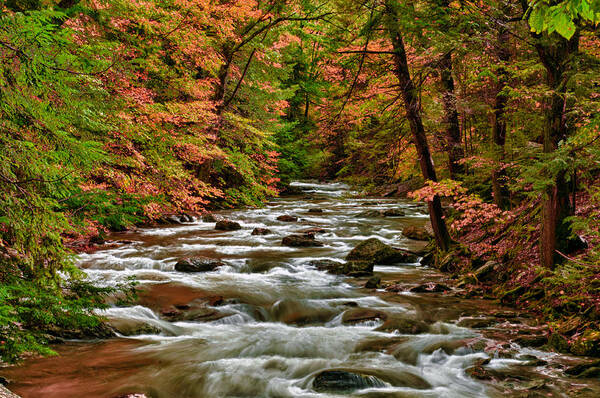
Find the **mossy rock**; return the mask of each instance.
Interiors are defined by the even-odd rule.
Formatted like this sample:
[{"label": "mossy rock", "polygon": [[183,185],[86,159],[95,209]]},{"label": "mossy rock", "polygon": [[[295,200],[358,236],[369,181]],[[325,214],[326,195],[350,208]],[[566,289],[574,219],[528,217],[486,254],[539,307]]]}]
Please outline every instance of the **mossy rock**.
[{"label": "mossy rock", "polygon": [[396,332],[400,334],[417,334],[424,333],[429,331],[429,326],[425,322],[418,320],[396,316],[391,316],[375,331],[386,332]]},{"label": "mossy rock", "polygon": [[585,356],[596,356],[600,355],[600,331],[596,330],[586,330],[582,336],[574,341],[571,347],[571,352],[576,355]]},{"label": "mossy rock", "polygon": [[557,333],[552,333],[548,339],[547,347],[555,351],[566,354],[570,353],[570,345],[565,337]]},{"label": "mossy rock", "polygon": [[385,244],[376,238],[371,238],[360,243],[350,252],[346,258],[349,261],[366,261],[375,264],[389,265],[392,264],[406,262],[411,262],[407,260],[414,260],[411,255]]},{"label": "mossy rock", "polygon": [[501,295],[500,296],[500,301],[503,303],[512,303],[516,302],[517,298],[524,294],[526,292],[526,288],[523,286],[519,286],[505,292]]}]

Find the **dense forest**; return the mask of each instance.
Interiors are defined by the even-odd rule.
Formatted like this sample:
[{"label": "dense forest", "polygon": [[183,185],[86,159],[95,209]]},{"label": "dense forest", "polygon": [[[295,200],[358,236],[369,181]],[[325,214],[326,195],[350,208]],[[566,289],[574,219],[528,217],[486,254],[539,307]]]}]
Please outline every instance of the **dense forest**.
[{"label": "dense forest", "polygon": [[106,331],[93,309],[107,307],[106,296],[135,294],[135,281],[112,288],[93,286],[76,265],[76,253],[100,247],[111,233],[145,225],[168,223],[174,217],[200,216],[215,209],[259,207],[275,196],[295,193],[289,182],[304,179],[345,181],[366,195],[403,196],[427,203],[431,225],[428,264],[453,275],[471,296],[492,298],[537,314],[550,325],[549,348],[578,355],[600,356],[600,29],[600,0],[360,0],[215,0],[4,0],[0,8],[0,352],[3,361],[13,362],[26,352],[49,353],[53,336],[103,335]]}]

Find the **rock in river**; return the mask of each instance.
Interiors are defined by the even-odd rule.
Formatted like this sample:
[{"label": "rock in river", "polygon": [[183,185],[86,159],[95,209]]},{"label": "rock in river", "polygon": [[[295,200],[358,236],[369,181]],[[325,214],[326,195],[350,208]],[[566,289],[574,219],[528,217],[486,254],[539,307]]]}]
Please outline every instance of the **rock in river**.
[{"label": "rock in river", "polygon": [[289,215],[280,215],[282,216],[278,216],[277,219],[278,221],[287,222],[294,222],[298,221],[298,217]]},{"label": "rock in river", "polygon": [[374,264],[382,264],[387,265],[391,264],[416,261],[416,256],[394,248],[385,244],[376,238],[371,238],[362,242],[353,249],[346,258],[346,260],[368,261]]},{"label": "rock in river", "polygon": [[185,258],[178,261],[175,266],[175,270],[181,272],[195,273],[196,272],[207,272],[212,271],[221,266],[226,265],[222,261],[206,257],[195,257],[191,258]]},{"label": "rock in river", "polygon": [[215,228],[216,230],[229,231],[240,230],[242,226],[238,223],[230,220],[219,220],[221,221],[217,221]]},{"label": "rock in river", "polygon": [[282,245],[292,247],[320,247],[324,245],[322,242],[315,240],[314,235],[310,234],[295,234],[284,237],[282,240]]},{"label": "rock in river", "polygon": [[264,228],[254,228],[254,229],[251,234],[252,235],[267,235],[272,234],[272,231],[270,229]]},{"label": "rock in river", "polygon": [[426,241],[433,237],[431,233],[424,227],[410,226],[406,226],[402,232],[405,237],[415,240]]},{"label": "rock in river", "polygon": [[381,288],[381,278],[377,276],[372,276],[365,284],[365,288],[370,289],[377,289]]},{"label": "rock in river", "polygon": [[360,374],[342,370],[327,370],[318,374],[313,381],[313,387],[315,391],[322,392],[351,392],[361,389],[370,388],[385,387],[386,385],[383,381],[373,376]]},{"label": "rock in river", "polygon": [[332,274],[354,276],[356,277],[361,276],[370,276],[373,272],[373,263],[365,261],[354,261],[342,262],[324,259],[325,260],[314,260],[308,263],[321,271],[325,271]]}]

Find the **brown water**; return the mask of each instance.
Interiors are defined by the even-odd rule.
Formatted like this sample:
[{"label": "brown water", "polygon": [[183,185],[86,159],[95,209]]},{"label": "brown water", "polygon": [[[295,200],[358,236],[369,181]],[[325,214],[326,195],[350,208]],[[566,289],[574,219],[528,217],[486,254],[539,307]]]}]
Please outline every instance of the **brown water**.
[{"label": "brown water", "polygon": [[[409,288],[427,281],[442,281],[446,276],[414,263],[375,267],[375,272],[386,282],[400,283],[400,293],[361,289],[363,281],[321,273],[307,263],[315,259],[342,259],[358,242],[374,236],[396,247],[415,249],[420,243],[405,239],[400,233],[405,226],[425,223],[427,218],[422,207],[400,200],[359,198],[341,184],[301,184],[307,196],[279,199],[264,208],[221,213],[243,225],[242,230],[231,232],[214,231],[214,223],[196,222],[123,234],[115,238],[135,241],[81,257],[80,264],[97,285],[113,285],[135,275],[143,289],[137,306],[110,309],[104,313],[126,336],[105,341],[70,342],[55,347],[61,356],[28,360],[22,366],[0,369],[0,374],[10,380],[9,388],[26,398],[115,397],[128,393],[144,393],[151,397],[399,397],[600,397],[600,382],[565,378],[563,369],[576,359],[520,346],[512,340],[516,333],[543,334],[536,319],[501,308],[489,301],[461,299],[454,294],[410,293]],[[330,369],[343,369],[377,377],[378,383],[343,393],[317,392],[313,381],[320,372]],[[379,318],[417,320],[425,327],[416,334],[404,334],[379,328],[385,323],[376,317],[345,323],[343,318],[359,308],[379,311]],[[227,265],[213,272],[189,274],[173,271],[177,258],[199,255],[222,259]],[[325,243],[325,247],[301,249],[282,247],[281,237],[316,225],[327,230],[317,238]],[[360,212],[369,210],[403,209],[405,217],[363,217]],[[279,222],[276,216],[293,213],[301,218],[297,223]],[[254,226],[272,229],[273,235],[251,236]],[[466,370],[480,362],[487,362],[476,374]],[[323,209],[323,214],[307,212],[313,208]]]}]

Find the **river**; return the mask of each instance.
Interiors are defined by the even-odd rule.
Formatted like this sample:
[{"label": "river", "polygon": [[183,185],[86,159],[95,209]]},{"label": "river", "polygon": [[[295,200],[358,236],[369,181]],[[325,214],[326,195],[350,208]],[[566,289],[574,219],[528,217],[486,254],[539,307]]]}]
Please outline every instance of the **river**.
[{"label": "river", "polygon": [[[416,263],[374,267],[384,284],[397,284],[397,292],[362,287],[368,278],[348,278],[319,271],[309,263],[314,260],[343,260],[350,250],[366,238],[377,238],[389,245],[416,251],[424,244],[401,236],[407,225],[423,225],[427,220],[424,206],[398,199],[362,198],[342,184],[295,183],[304,191],[301,195],[273,200],[263,208],[216,212],[221,216],[241,223],[242,229],[234,231],[215,231],[215,223],[197,221],[118,234],[110,238],[124,242],[80,257],[80,266],[97,285],[116,285],[135,275],[142,289],[136,306],[114,307],[103,313],[124,335],[107,340],[70,341],[54,346],[61,356],[26,360],[23,364],[0,371],[10,382],[8,387],[25,398],[116,397],[133,393],[159,398],[236,397],[529,397],[600,397],[599,382],[566,378],[563,369],[577,359],[522,346],[512,341],[516,335],[535,335],[541,330],[536,319],[500,306],[489,300],[463,298],[454,291],[443,293],[412,293],[409,289],[426,282],[443,282],[448,276]],[[185,273],[173,270],[179,258],[199,255],[222,260],[226,264],[209,273]],[[317,237],[323,247],[295,248],[282,246],[281,237],[315,227],[325,229]],[[417,326],[412,332],[398,332],[387,320],[408,320]],[[398,217],[369,216],[365,211],[401,210],[405,215]],[[271,229],[271,235],[250,235],[256,227]],[[279,215],[297,215],[298,222],[277,221]]]}]

